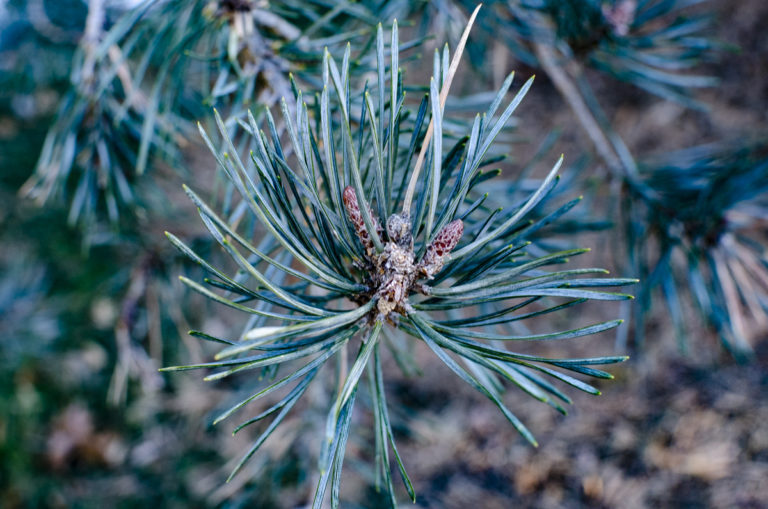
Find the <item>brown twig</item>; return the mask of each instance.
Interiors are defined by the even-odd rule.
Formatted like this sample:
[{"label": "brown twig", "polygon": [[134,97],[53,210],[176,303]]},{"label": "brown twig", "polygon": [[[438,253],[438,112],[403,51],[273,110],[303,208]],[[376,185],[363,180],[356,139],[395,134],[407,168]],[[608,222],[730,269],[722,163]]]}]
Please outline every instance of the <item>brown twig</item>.
[{"label": "brown twig", "polygon": [[568,104],[594,145],[597,152],[611,171],[625,172],[620,159],[613,149],[607,136],[590,110],[578,89],[565,69],[558,60],[552,47],[544,43],[535,42],[533,48],[540,64],[564,99]]}]

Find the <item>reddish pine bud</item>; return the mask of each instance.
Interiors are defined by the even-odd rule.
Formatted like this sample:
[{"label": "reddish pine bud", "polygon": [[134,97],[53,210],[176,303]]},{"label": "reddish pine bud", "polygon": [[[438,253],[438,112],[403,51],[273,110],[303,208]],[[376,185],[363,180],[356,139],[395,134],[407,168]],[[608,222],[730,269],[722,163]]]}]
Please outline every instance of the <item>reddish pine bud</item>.
[{"label": "reddish pine bud", "polygon": [[445,226],[438,234],[433,241],[430,247],[434,248],[437,252],[439,256],[444,256],[453,250],[460,240],[463,233],[463,223],[461,219],[456,219]]},{"label": "reddish pine bud", "polygon": [[433,241],[428,247],[424,256],[419,265],[419,270],[430,279],[442,269],[444,263],[444,259],[457,245],[463,233],[463,223],[460,218],[446,225],[438,234]]},{"label": "reddish pine bud", "polygon": [[[359,206],[354,188],[348,185],[344,190],[342,196],[345,207],[348,217],[354,228],[357,235],[364,247],[369,258],[372,258],[375,253],[375,247],[371,238],[366,228]],[[374,226],[381,236],[382,229],[378,221],[369,208],[369,212]]]}]

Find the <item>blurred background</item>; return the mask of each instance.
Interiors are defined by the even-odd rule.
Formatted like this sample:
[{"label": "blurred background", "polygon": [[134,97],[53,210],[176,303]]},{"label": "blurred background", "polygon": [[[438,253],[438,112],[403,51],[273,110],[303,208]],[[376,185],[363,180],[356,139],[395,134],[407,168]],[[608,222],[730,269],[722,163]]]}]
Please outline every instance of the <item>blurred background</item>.
[{"label": "blurred background", "polygon": [[[329,397],[319,385],[238,478],[223,483],[251,436],[211,425],[212,415],[232,397],[228,384],[204,383],[200,374],[160,374],[159,366],[209,359],[213,350],[186,333],[193,327],[224,338],[240,334],[244,318],[192,294],[177,281],[180,274],[199,279],[202,271],[179,254],[162,234],[166,229],[215,258],[214,246],[181,188],[183,182],[218,196],[226,194],[193,123],[211,121],[211,106],[230,114],[277,105],[279,97],[292,95],[290,79],[316,85],[320,50],[352,42],[353,51],[363,51],[376,24],[397,18],[411,47],[402,65],[411,83],[425,83],[430,67],[417,62],[447,41],[454,46],[474,5],[460,0],[328,2],[319,0],[265,1],[0,0],[0,501],[1,507],[302,507],[312,498],[318,446]],[[418,372],[406,377],[390,358],[387,362],[387,388],[401,452],[416,489],[418,507],[768,507],[768,140],[768,4],[760,0],[655,0],[579,1],[517,0],[485,3],[471,36],[449,108],[459,118],[476,109],[513,69],[518,83],[537,75],[505,141],[509,200],[530,186],[561,152],[566,155],[564,197],[586,197],[551,242],[593,247],[588,263],[610,268],[613,276],[641,278],[631,305],[588,307],[596,319],[627,318],[620,332],[530,349],[553,355],[630,354],[632,359],[612,370],[617,379],[601,384],[602,397],[576,393],[567,417],[513,390],[505,400],[537,435],[539,449],[530,448],[493,406],[448,372],[426,348],[414,349]],[[358,410],[349,444],[342,495],[346,507],[385,507],[386,499],[373,488],[371,416]],[[253,26],[238,26],[236,13],[245,13]]]}]

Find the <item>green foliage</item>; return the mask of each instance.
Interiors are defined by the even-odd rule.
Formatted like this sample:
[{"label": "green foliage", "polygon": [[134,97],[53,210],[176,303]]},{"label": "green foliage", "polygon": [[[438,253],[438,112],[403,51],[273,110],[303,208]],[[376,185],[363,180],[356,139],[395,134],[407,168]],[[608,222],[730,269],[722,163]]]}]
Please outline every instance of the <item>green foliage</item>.
[{"label": "green foliage", "polygon": [[[717,81],[714,77],[695,74],[692,69],[703,62],[711,60],[713,53],[722,46],[705,35],[710,19],[690,9],[703,0],[515,0],[486,2],[493,13],[480,20],[479,40],[474,49],[474,62],[481,64],[492,60],[491,54],[499,44],[507,47],[516,58],[533,67],[542,66],[534,44],[540,43],[552,46],[567,59],[573,58],[585,65],[665,99],[676,101],[690,107],[703,108],[702,104],[692,97],[692,92],[699,88],[716,86]],[[422,32],[458,37],[456,27],[465,24],[464,8],[471,9],[475,4],[471,2],[444,0],[432,0],[423,2],[369,2],[373,9],[382,9],[388,14],[405,18],[418,13]],[[477,71],[481,76],[488,70],[478,64]]]},{"label": "green foliage", "polygon": [[698,15],[687,15],[685,10],[698,1],[639,0],[632,14],[633,1],[621,0],[610,6],[603,6],[603,14],[608,23],[610,32],[589,55],[590,64],[620,80],[630,83],[662,98],[701,108],[702,104],[691,98],[691,92],[699,88],[716,86],[718,81],[715,77],[696,74],[692,70],[703,62],[710,60],[719,45],[704,35],[710,21],[706,17]]},{"label": "green foliage", "polygon": [[716,86],[717,80],[712,77],[695,74],[692,70],[704,61],[709,60],[719,45],[705,35],[709,22],[706,16],[692,13],[690,8],[701,0],[565,0],[521,0],[514,2],[497,2],[495,6],[500,15],[490,21],[495,29],[503,33],[509,47],[517,57],[533,65],[539,65],[537,53],[530,46],[531,42],[552,45],[567,58],[574,58],[588,66],[608,74],[618,80],[630,83],[662,98],[682,103],[687,106],[701,108],[702,104],[693,99],[691,93],[698,88]]},{"label": "green foliage", "polygon": [[150,197],[137,195],[136,183],[157,156],[171,162],[175,168],[181,166],[179,148],[188,145],[191,121],[202,116],[201,105],[220,107],[234,115],[242,112],[253,103],[269,108],[282,96],[291,96],[290,72],[299,79],[314,75],[325,47],[360,38],[375,20],[363,8],[344,4],[330,10],[321,2],[299,1],[269,4],[198,0],[187,2],[148,2],[124,13],[104,32],[106,11],[102,0],[91,2],[89,18],[93,32],[85,34],[72,63],[71,88],[60,105],[59,112],[45,142],[34,174],[23,190],[42,204],[53,200],[70,204],[69,222],[91,232],[105,219],[115,227],[122,211],[130,211],[132,217]]},{"label": "green foliage", "polygon": [[[0,7],[0,99],[4,100],[38,91],[47,87],[65,85],[70,72],[69,62],[82,34],[81,28],[85,18],[87,9],[83,3],[75,0],[63,0],[59,2],[47,2],[46,9],[38,9],[37,16],[30,16],[29,13],[36,10],[26,1],[15,1],[11,0],[3,3]],[[41,106],[32,101],[23,101],[23,105],[17,105],[17,113],[20,117],[29,118]]]},{"label": "green foliage", "polygon": [[[743,140],[681,151],[654,160],[638,150],[640,166],[612,124],[638,104],[617,94],[601,98],[591,90],[602,73],[679,103],[694,107],[729,100],[697,95],[697,89],[715,84],[695,67],[717,54],[706,13],[715,9],[697,0],[583,1],[520,0],[487,4],[468,52],[475,74],[458,83],[503,81],[510,54],[550,78],[594,142],[604,135],[609,157],[595,144],[606,169],[586,154],[572,167],[540,176],[536,171],[556,141],[554,133],[519,171],[499,177],[502,154],[530,131],[505,112],[508,80],[500,92],[437,100],[451,75],[449,51],[434,58],[434,85],[411,86],[398,71],[410,59],[374,29],[379,20],[397,18],[417,40],[397,44],[402,51],[429,37],[458,41],[474,4],[458,0],[333,2],[324,0],[149,2],[127,12],[109,0],[11,0],[0,3],[0,192],[0,235],[7,252],[0,255],[0,431],[0,494],[6,506],[148,504],[295,506],[307,501],[291,489],[311,478],[307,431],[328,410],[316,501],[337,500],[345,449],[358,450],[371,435],[374,468],[358,470],[380,489],[369,505],[393,503],[397,475],[414,496],[405,466],[425,484],[423,467],[410,465],[400,438],[422,411],[406,417],[386,368],[391,357],[408,376],[416,372],[414,351],[421,347],[490,399],[529,441],[528,412],[504,407],[505,388],[511,385],[563,412],[569,399],[561,384],[594,394],[600,386],[587,384],[580,375],[607,378],[599,364],[623,360],[617,356],[570,359],[543,358],[510,341],[573,339],[614,327],[618,321],[566,323],[586,300],[627,298],[598,288],[632,281],[603,278],[600,270],[562,267],[580,253],[571,234],[607,228],[622,209],[612,249],[599,249],[600,264],[613,253],[622,273],[640,277],[639,299],[621,302],[634,327],[617,327],[618,351],[637,346],[667,308],[683,349],[699,344],[703,324],[711,326],[738,360],[750,357],[766,325],[766,144]],[[177,205],[160,191],[161,179],[190,178],[185,160],[199,159],[194,120],[200,119],[227,183],[222,187],[197,178],[189,193],[203,218],[202,234],[155,204]],[[238,445],[222,427],[202,430],[201,416],[222,404],[210,421],[245,414],[236,434],[254,433],[247,466],[230,485],[218,486],[219,469]],[[193,377],[162,377],[155,369],[173,363],[214,367],[209,379],[227,378],[208,388]],[[357,433],[353,404],[371,410],[371,434]],[[94,5],[106,6],[96,34],[80,35]],[[47,205],[40,211],[14,196],[34,165],[38,170],[22,191]],[[408,225],[413,247],[385,228],[391,216]],[[403,275],[387,271],[386,262],[403,253],[413,261]],[[221,329],[239,316],[250,317],[241,337],[231,338]],[[56,455],[55,439],[63,435],[78,441],[67,453]],[[719,130],[704,111],[695,114],[709,136]],[[157,234],[159,224],[168,229],[181,256]],[[190,293],[168,278],[184,269]],[[215,363],[202,362],[212,346],[223,348]],[[345,193],[358,203],[356,216],[343,201]],[[175,338],[190,327],[199,328],[181,343]],[[106,482],[120,494],[103,500]],[[463,113],[480,109],[484,114],[467,121]],[[90,257],[77,246],[80,240],[91,245]],[[198,267],[180,268],[184,256]],[[222,387],[234,393],[221,404]],[[557,104],[546,86],[543,100]],[[115,449],[129,456],[109,459]],[[545,63],[542,47],[555,57]]]},{"label": "green foliage", "polygon": [[45,300],[48,285],[44,267],[29,265],[20,260],[1,260],[0,265],[0,328],[7,336],[0,349],[0,368],[10,371],[16,369],[26,358],[38,356],[49,347],[57,332],[59,324],[56,309],[46,309]]},{"label": "green foliage", "polygon": [[690,293],[705,319],[717,330],[725,346],[739,359],[751,356],[755,330],[768,319],[768,262],[763,245],[765,238],[760,232],[768,215],[768,151],[764,142],[741,142],[697,147],[671,154],[642,168],[642,184],[627,187],[625,193],[624,227],[631,270],[645,281],[635,305],[638,315],[637,338],[642,341],[644,316],[650,307],[654,290],[660,288],[683,346],[686,324],[682,299],[685,294]]},{"label": "green foliage", "polygon": [[[410,355],[399,348],[403,334],[422,341],[456,374],[491,400],[527,441],[537,444],[530,430],[502,403],[503,379],[564,413],[559,401],[571,402],[549,379],[595,395],[600,391],[572,374],[611,379],[610,374],[592,366],[623,362],[623,356],[564,359],[530,355],[506,349],[506,342],[577,338],[617,327],[620,319],[534,335],[512,333],[515,322],[548,314],[590,300],[626,300],[629,295],[598,289],[633,284],[635,280],[605,278],[603,269],[560,269],[555,267],[586,250],[561,251],[537,256],[526,249],[539,225],[526,220],[530,212],[546,199],[558,183],[562,157],[536,189],[508,211],[485,207],[474,186],[497,172],[482,175],[491,147],[532,84],[529,79],[506,106],[501,106],[513,80],[510,74],[485,113],[476,116],[468,135],[444,149],[444,104],[464,43],[463,39],[452,61],[449,52],[436,53],[429,92],[413,112],[406,101],[399,64],[398,31],[395,23],[388,47],[380,25],[376,39],[376,82],[359,94],[349,67],[353,59],[349,45],[339,65],[327,52],[323,60],[323,88],[314,94],[296,93],[294,110],[283,100],[280,125],[267,109],[263,128],[250,113],[238,126],[254,140],[248,160],[241,157],[222,118],[216,114],[222,148],[201,129],[202,136],[240,196],[228,218],[215,212],[192,189],[186,188],[210,234],[230,256],[237,269],[232,276],[208,263],[177,237],[168,233],[170,241],[211,275],[203,284],[182,277],[187,286],[219,303],[252,316],[246,332],[234,342],[193,331],[194,336],[224,344],[213,362],[173,367],[165,370],[214,369],[205,380],[218,380],[246,371],[267,372],[272,378],[268,385],[225,410],[214,422],[221,421],[255,401],[288,385],[294,387],[273,406],[238,426],[234,432],[273,416],[272,420],[238,464],[230,479],[280,424],[324,366],[334,357],[338,359],[336,402],[329,410],[313,507],[320,507],[330,484],[332,506],[337,506],[345,446],[350,433],[352,409],[364,378],[375,410],[378,478],[395,502],[389,462],[391,450],[412,500],[414,492],[397,451],[388,414],[381,363],[382,347],[402,361]],[[555,219],[574,205],[569,202],[540,222]],[[348,348],[358,352],[350,367],[345,363]]]}]

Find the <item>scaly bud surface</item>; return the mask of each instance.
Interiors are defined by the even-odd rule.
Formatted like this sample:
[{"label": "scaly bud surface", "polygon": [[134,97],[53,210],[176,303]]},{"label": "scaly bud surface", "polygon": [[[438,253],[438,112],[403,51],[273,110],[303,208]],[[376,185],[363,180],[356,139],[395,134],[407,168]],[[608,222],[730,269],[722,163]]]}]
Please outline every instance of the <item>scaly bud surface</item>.
[{"label": "scaly bud surface", "polygon": [[421,273],[429,279],[432,279],[441,270],[448,255],[455,248],[462,236],[463,232],[463,223],[461,219],[456,219],[445,226],[438,234],[433,241],[428,247],[424,256],[420,262],[418,268]]}]

